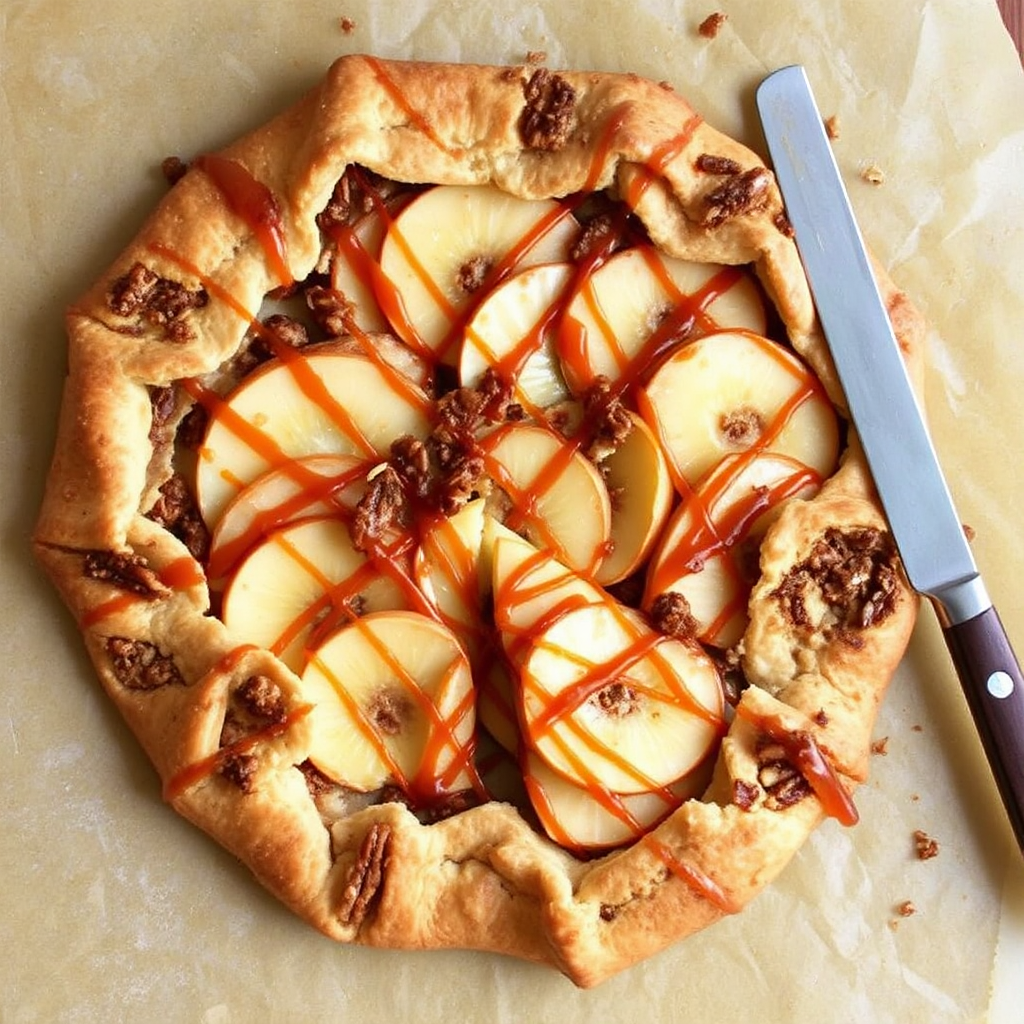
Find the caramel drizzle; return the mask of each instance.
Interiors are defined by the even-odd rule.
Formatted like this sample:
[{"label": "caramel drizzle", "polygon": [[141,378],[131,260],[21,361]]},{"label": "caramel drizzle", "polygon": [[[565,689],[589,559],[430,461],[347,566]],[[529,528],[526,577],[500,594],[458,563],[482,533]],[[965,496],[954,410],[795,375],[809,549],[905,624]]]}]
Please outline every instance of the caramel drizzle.
[{"label": "caramel drizzle", "polygon": [[[474,789],[482,793],[484,788],[473,762],[474,743],[462,744],[456,733],[467,716],[473,713],[475,700],[471,687],[448,715],[442,715],[438,706],[421,688],[413,675],[362,619],[356,619],[349,628],[357,629],[428,721],[428,739],[418,767],[412,777],[406,774],[391,753],[382,734],[347,690],[344,683],[316,653],[312,654],[311,661],[325,677],[385,766],[389,775],[406,794],[424,805],[435,803],[450,791],[463,773],[467,774]],[[460,652],[447,668],[437,691],[438,704],[443,700],[462,664],[462,656]],[[446,765],[441,762],[447,754],[450,758]]]},{"label": "caramel drizzle", "polygon": [[676,857],[669,848],[652,833],[648,833],[642,837],[641,841],[668,869],[672,874],[683,882],[694,892],[724,914],[736,914],[743,908],[716,881],[692,864],[683,861]]},{"label": "caramel drizzle", "polygon": [[[89,629],[131,608],[137,604],[158,599],[164,596],[158,592],[146,595],[123,591],[94,606],[81,615],[78,620],[81,629]],[[184,590],[205,583],[206,579],[201,567],[192,557],[186,555],[172,561],[156,573],[160,582],[171,591]]]},{"label": "caramel drizzle", "polygon": [[301,482],[299,490],[275,505],[261,510],[254,515],[247,529],[230,540],[216,547],[209,558],[207,574],[211,580],[219,580],[228,575],[243,557],[259,540],[313,508],[323,505],[335,505],[342,513],[349,510],[337,500],[339,494],[366,474],[372,466],[372,462],[360,460],[339,473],[321,474],[310,471],[317,481]]},{"label": "caramel drizzle", "polygon": [[287,248],[280,208],[277,198],[267,186],[255,179],[241,163],[212,153],[199,157],[195,162],[196,166],[208,175],[226,200],[230,209],[245,221],[263,249],[268,263],[281,286],[289,287],[295,283],[288,265]]},{"label": "caramel drizzle", "polygon": [[844,826],[854,826],[860,818],[851,797],[840,780],[835,769],[823,753],[813,735],[807,730],[792,730],[786,727],[778,715],[766,715],[755,712],[741,700],[736,709],[737,715],[754,726],[783,748],[788,759],[792,761],[806,780],[820,803],[825,814],[836,819]]},{"label": "caramel drizzle", "polygon": [[419,131],[447,156],[459,157],[464,154],[464,149],[451,147],[442,140],[424,114],[412,105],[404,92],[388,73],[381,61],[374,57],[366,55],[364,59],[385,91],[406,116],[415,128]]},{"label": "caramel drizzle", "polygon": [[[752,490],[746,498],[732,504],[725,515],[719,514],[717,520],[714,511],[720,500],[749,462],[750,456],[738,458],[731,472],[722,472],[713,480],[716,486],[690,492],[685,501],[691,516],[690,528],[678,541],[672,554],[660,562],[657,572],[650,573],[647,583],[645,604],[658,595],[667,591],[682,576],[698,572],[710,559],[729,553],[746,539],[755,523],[766,511],[809,487],[821,485],[821,476],[808,467],[795,463],[793,472],[771,486]],[[724,604],[719,614],[701,633],[699,639],[712,644],[733,617],[745,609],[749,587],[736,560],[730,557],[722,564],[734,588],[734,596]]]},{"label": "caramel drizzle", "polygon": [[180,770],[168,779],[163,788],[163,799],[171,803],[199,783],[207,779],[235,757],[248,753],[264,742],[269,742],[283,735],[294,725],[313,711],[313,705],[299,705],[281,721],[258,730]]}]

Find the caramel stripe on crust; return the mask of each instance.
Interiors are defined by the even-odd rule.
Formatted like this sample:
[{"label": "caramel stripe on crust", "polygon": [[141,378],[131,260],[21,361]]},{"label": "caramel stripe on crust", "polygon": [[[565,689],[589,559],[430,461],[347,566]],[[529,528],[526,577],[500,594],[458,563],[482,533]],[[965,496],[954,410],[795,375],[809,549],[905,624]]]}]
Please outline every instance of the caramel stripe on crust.
[{"label": "caramel stripe on crust", "polygon": [[[756,713],[733,718],[705,798],[685,801],[642,842],[584,862],[539,836],[510,805],[488,802],[426,825],[398,801],[331,810],[332,790],[308,760],[309,719],[297,677],[267,652],[240,649],[210,610],[210,593],[184,531],[146,517],[169,478],[169,457],[155,442],[154,394],[178,381],[215,388],[221,368],[236,355],[267,294],[307,278],[316,269],[323,244],[320,221],[346,168],[354,164],[395,182],[493,185],[518,197],[565,199],[583,191],[611,189],[628,203],[660,250],[698,262],[753,265],[791,340],[837,403],[842,403],[774,182],[755,154],[711,128],[676,93],[635,76],[399,62],[343,57],[302,101],[255,133],[195,163],[167,195],[130,245],[68,314],[69,367],[54,459],[35,535],[36,552],[81,626],[102,682],[157,767],[172,805],[248,864],[259,880],[312,925],[340,940],[409,948],[442,946],[490,949],[553,965],[581,985],[591,985],[744,905],[780,872],[824,814],[815,793],[780,787],[788,754],[767,753],[768,720],[804,737],[825,787],[850,788],[863,777],[873,714],[908,640],[916,606],[885,543],[868,544],[870,558],[885,559],[887,613],[849,639],[839,578],[816,574],[827,529],[885,531],[857,445],[815,499],[789,505],[761,547],[761,578],[751,598],[751,624],[739,652]],[[900,340],[916,373],[923,327],[904,296],[878,272]],[[793,613],[822,599],[825,618]],[[243,733],[223,732],[233,714]]]}]

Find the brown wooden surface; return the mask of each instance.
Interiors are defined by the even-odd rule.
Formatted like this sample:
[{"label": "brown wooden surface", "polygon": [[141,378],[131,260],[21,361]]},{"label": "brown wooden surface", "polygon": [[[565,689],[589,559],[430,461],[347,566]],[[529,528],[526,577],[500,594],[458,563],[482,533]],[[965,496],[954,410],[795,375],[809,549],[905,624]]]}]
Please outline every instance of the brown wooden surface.
[{"label": "brown wooden surface", "polygon": [[1024,45],[1021,44],[1024,37],[1024,0],[998,0],[998,4],[1009,32],[1015,42],[1019,53],[1024,54]]}]

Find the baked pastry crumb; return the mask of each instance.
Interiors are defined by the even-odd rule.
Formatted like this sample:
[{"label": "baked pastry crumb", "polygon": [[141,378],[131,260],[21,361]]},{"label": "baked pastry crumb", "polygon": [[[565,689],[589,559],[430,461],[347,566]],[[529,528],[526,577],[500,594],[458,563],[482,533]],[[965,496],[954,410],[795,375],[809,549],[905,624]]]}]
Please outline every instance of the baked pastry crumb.
[{"label": "baked pastry crumb", "polygon": [[698,33],[703,37],[707,39],[715,39],[728,19],[728,15],[720,11],[715,11],[702,20],[698,27]]},{"label": "baked pastry crumb", "polygon": [[864,167],[861,172],[861,176],[863,180],[875,186],[879,186],[883,184],[885,180],[885,172],[878,166],[872,163]]},{"label": "baked pastry crumb", "polygon": [[923,860],[928,860],[934,858],[939,854],[940,850],[939,842],[924,831],[919,829],[914,831],[913,836],[915,853],[918,859]]}]

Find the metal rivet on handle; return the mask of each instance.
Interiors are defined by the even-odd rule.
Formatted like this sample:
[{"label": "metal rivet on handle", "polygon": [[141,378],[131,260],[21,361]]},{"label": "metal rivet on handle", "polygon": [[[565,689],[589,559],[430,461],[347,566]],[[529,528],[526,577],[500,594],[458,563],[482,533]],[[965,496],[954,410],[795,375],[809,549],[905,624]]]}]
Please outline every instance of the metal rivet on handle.
[{"label": "metal rivet on handle", "polygon": [[1000,671],[996,671],[991,674],[986,683],[988,691],[992,696],[1002,699],[1010,696],[1014,689],[1014,684],[1013,680],[1006,672]]}]

